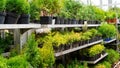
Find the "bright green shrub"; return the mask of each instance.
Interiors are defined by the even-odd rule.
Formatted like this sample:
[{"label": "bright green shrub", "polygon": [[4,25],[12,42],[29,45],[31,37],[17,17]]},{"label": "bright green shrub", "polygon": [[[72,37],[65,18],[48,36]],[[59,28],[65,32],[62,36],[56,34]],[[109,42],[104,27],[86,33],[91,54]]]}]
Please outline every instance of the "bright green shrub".
[{"label": "bright green shrub", "polygon": [[38,45],[35,39],[35,35],[33,33],[28,40],[27,45],[26,43],[26,48],[25,55],[27,59],[28,62],[34,67],[38,67],[40,63],[40,57],[43,57],[41,56],[40,56],[39,52]]},{"label": "bright green shrub", "polygon": [[6,59],[1,56],[0,57],[0,68],[8,68],[7,61],[7,59]]},{"label": "bright green shrub", "polygon": [[108,49],[106,50],[108,54],[109,55],[105,58],[105,62],[106,61],[112,64],[118,61],[119,61],[120,57],[120,56],[118,52],[112,49]]},{"label": "bright green shrub", "polygon": [[88,53],[90,57],[95,56],[95,55],[100,53],[106,48],[102,45],[100,44],[96,44],[98,45],[95,45],[89,48]]},{"label": "bright green shrub", "polygon": [[14,56],[16,57],[11,57],[11,58],[7,60],[7,64],[9,67],[7,68],[19,68],[17,67],[22,68],[30,68],[30,65],[27,61],[24,56]]},{"label": "bright green shrub", "polygon": [[5,10],[6,6],[6,0],[0,0],[0,12],[3,12]]},{"label": "bright green shrub", "polygon": [[42,48],[39,49],[39,53],[41,57],[40,58],[40,63],[39,67],[41,68],[52,67],[55,61],[54,52],[52,47],[52,43],[51,42],[48,42],[44,43]]},{"label": "bright green shrub", "polygon": [[99,64],[94,67],[96,68],[106,68],[105,65],[101,64]]},{"label": "bright green shrub", "polygon": [[100,24],[102,25],[98,28],[98,31],[102,34],[103,38],[107,38],[114,37],[115,36],[117,32],[116,31],[116,27],[114,25],[110,24],[108,24],[104,22],[105,23]]}]

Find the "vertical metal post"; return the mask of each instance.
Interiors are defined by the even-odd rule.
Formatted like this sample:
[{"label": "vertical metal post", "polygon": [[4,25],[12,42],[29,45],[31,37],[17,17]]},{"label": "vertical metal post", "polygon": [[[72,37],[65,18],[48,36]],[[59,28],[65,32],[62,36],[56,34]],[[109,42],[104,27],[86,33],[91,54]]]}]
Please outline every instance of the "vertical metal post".
[{"label": "vertical metal post", "polygon": [[[16,46],[20,46],[20,33],[20,29],[14,29],[14,45]],[[19,54],[20,52],[20,47],[19,48]]]},{"label": "vertical metal post", "polygon": [[102,0],[98,0],[100,1],[100,7],[101,9],[103,4]]},{"label": "vertical metal post", "polygon": [[112,0],[108,0],[108,8],[111,8],[112,7],[111,3],[112,5]]}]

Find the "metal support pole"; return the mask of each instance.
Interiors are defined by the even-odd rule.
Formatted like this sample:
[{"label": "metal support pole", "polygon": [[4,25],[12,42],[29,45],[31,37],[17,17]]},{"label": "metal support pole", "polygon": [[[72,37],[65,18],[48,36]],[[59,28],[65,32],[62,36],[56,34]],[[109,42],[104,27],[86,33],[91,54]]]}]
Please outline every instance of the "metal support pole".
[{"label": "metal support pole", "polygon": [[[14,29],[14,45],[16,46],[20,46],[20,35],[20,29]],[[19,48],[18,52],[19,51],[20,54],[20,47]]]}]

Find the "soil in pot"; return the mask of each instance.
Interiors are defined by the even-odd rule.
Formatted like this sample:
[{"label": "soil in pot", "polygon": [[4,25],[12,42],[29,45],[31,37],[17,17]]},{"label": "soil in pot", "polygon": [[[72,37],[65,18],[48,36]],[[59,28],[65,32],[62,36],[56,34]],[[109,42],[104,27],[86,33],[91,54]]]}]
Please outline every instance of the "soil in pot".
[{"label": "soil in pot", "polygon": [[5,24],[16,24],[17,23],[20,16],[21,15],[18,15],[14,13],[8,12],[5,18]]},{"label": "soil in pot", "polygon": [[25,15],[24,13],[23,15],[21,15],[17,23],[18,24],[29,24],[30,22],[30,15],[28,14]]},{"label": "soil in pot", "polygon": [[4,24],[6,13],[4,12],[0,12],[0,24]]},{"label": "soil in pot", "polygon": [[49,16],[41,16],[40,19],[40,24],[52,24],[52,21],[53,17]]}]

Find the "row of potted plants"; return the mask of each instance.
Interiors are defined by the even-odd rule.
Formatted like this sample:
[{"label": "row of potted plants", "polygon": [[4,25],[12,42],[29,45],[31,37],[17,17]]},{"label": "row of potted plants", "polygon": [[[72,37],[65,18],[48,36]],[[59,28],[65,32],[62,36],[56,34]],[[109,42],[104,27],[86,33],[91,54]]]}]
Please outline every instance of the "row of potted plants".
[{"label": "row of potted plants", "polygon": [[40,17],[40,24],[84,24],[85,21],[87,21],[88,24],[100,24],[101,22],[96,20],[84,20],[70,19],[71,18],[67,19],[69,18],[58,17],[44,16],[45,17]]},{"label": "row of potted plants", "polygon": [[79,51],[81,52],[79,53],[81,57],[80,59],[86,61],[94,61],[101,57],[101,55],[104,55],[105,53],[104,49],[105,51],[105,47],[104,46],[100,44],[96,44],[96,45],[89,47],[91,48],[87,48]]},{"label": "row of potted plants", "polygon": [[[34,21],[41,20],[37,22],[41,24],[51,24],[53,20],[54,21],[56,21],[53,23],[58,24],[80,24],[85,23],[82,21],[86,21],[87,19],[88,23],[93,24],[98,24],[102,21],[108,21],[108,23],[110,19],[116,19],[116,17],[115,10],[111,9],[109,11],[105,11],[100,8],[99,8],[95,6],[87,6],[77,1],[73,0],[66,0],[52,1],[52,0],[44,2],[43,0],[39,1],[40,0],[33,0],[30,2],[31,6],[31,21],[32,21],[36,20]],[[112,22],[114,22],[113,20]]]},{"label": "row of potted plants", "polygon": [[28,1],[26,0],[1,0],[0,3],[1,7],[0,5],[0,23],[3,24],[3,23],[8,24],[28,24],[30,20],[30,13],[29,15],[30,10],[30,6]]},{"label": "row of potted plants", "polygon": [[75,31],[62,33],[58,32],[54,32],[47,35],[43,37],[39,38],[37,39],[39,40],[37,40],[40,45],[40,47],[44,46],[42,44],[47,42],[51,42],[55,51],[58,52],[72,48],[73,48],[87,44],[88,44],[95,41],[102,39],[101,38],[99,34],[96,29],[92,29],[90,30],[89,30],[85,32],[81,33],[83,32],[73,32]]}]

